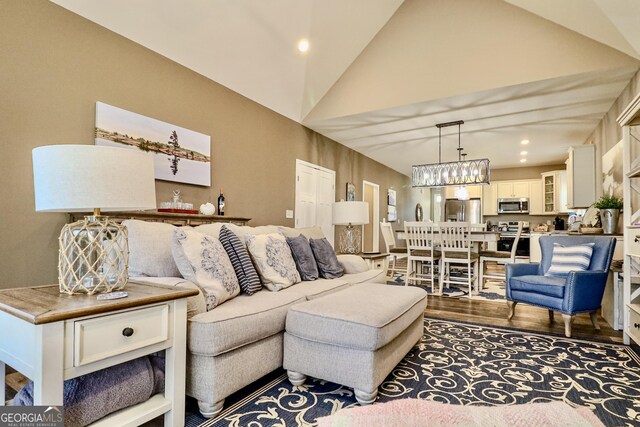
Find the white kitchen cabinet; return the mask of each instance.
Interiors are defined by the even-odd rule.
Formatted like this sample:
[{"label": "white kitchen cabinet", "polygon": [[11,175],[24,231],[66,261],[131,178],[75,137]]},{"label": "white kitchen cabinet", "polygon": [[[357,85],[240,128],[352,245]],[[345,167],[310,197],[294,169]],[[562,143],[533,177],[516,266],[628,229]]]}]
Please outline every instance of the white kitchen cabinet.
[{"label": "white kitchen cabinet", "polygon": [[541,250],[539,242],[539,238],[550,233],[531,232],[529,240],[530,244],[530,252],[529,261],[532,263],[539,263],[541,260]]},{"label": "white kitchen cabinet", "polygon": [[[467,185],[466,187],[470,198],[482,198],[482,185]],[[444,191],[443,191],[445,199],[457,199],[456,192],[460,186],[448,186],[444,187]]]},{"label": "white kitchen cabinet", "polygon": [[493,183],[489,185],[484,185],[482,189],[482,212],[483,216],[497,215],[497,184]]},{"label": "white kitchen cabinet", "polygon": [[529,210],[530,215],[543,215],[543,203],[542,180],[531,180],[529,183],[529,191],[530,195]]},{"label": "white kitchen cabinet", "polygon": [[559,170],[542,173],[542,187],[543,209],[543,214],[557,214],[561,212],[567,212],[567,188],[566,179],[567,175],[566,171]]},{"label": "white kitchen cabinet", "polygon": [[529,181],[504,181],[500,182],[497,182],[497,199],[506,198],[529,198],[530,194]]},{"label": "white kitchen cabinet", "polygon": [[596,199],[596,180],[595,157],[595,145],[585,145],[570,147],[569,152],[569,157],[566,163],[567,167],[567,208],[586,208],[592,205]]}]

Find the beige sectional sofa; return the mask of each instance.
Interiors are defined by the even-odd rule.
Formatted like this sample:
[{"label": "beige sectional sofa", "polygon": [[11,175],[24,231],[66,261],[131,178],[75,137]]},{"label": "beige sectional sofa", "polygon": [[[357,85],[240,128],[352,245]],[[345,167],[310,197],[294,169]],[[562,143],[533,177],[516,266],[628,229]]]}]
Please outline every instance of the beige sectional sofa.
[{"label": "beige sectional sofa", "polygon": [[[200,294],[188,300],[187,376],[186,381],[187,394],[197,399],[201,413],[206,417],[213,417],[222,410],[226,397],[280,367],[283,362],[283,339],[287,311],[293,305],[339,291],[360,283],[384,283],[385,279],[383,270],[368,270],[366,263],[361,258],[352,256],[338,256],[345,269],[345,275],[335,279],[320,279],[299,283],[277,292],[272,292],[264,288],[253,295],[242,294],[206,312],[204,297]],[[125,221],[129,234],[130,256],[130,280],[198,289],[196,285],[180,277],[172,267],[171,244],[172,225],[158,223],[144,223],[140,221]],[[263,234],[277,232],[293,234],[301,232],[318,238],[319,229],[294,230],[275,226],[241,227],[230,224],[224,224],[242,239],[249,234]],[[217,237],[222,224],[209,224],[194,228],[198,231]]]}]

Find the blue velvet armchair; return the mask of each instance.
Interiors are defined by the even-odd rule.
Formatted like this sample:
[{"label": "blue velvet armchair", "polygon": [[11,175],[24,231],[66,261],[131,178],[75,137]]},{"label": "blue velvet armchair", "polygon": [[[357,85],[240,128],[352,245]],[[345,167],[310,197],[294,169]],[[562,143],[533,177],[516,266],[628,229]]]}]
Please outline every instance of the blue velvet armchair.
[{"label": "blue velvet armchair", "polygon": [[[506,264],[506,298],[510,308],[508,319],[513,318],[516,304],[520,302],[549,309],[549,317],[552,322],[554,310],[562,313],[565,326],[565,333],[566,337],[571,337],[571,326],[576,314],[588,312],[595,329],[599,330],[596,311],[600,307],[616,243],[615,237],[601,236],[544,236],[540,238],[542,258],[540,263],[522,264]],[[558,243],[564,246],[570,246],[594,242],[594,246],[589,269],[584,271],[572,271],[566,277],[544,276],[551,265],[554,243]]]}]

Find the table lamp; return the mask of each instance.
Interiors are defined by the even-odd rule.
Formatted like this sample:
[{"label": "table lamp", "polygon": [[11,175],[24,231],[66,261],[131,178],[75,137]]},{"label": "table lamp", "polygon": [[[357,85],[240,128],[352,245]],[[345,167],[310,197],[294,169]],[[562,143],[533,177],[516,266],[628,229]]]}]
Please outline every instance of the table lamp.
[{"label": "table lamp", "polygon": [[360,228],[353,227],[356,225],[369,224],[369,206],[367,202],[361,201],[342,201],[333,203],[332,208],[332,220],[334,225],[346,225],[339,237],[339,253],[354,254],[361,252],[359,247],[361,238]]},{"label": "table lamp", "polygon": [[128,281],[128,244],[126,227],[102,215],[101,211],[119,211],[152,209],[156,208],[153,158],[150,154],[129,149],[90,145],[49,145],[35,148],[32,153],[34,175],[35,211],[54,212],[94,212],[82,220],[64,226],[59,237],[59,259],[58,268],[60,292],[70,294],[80,293],[91,294],[123,289]]}]

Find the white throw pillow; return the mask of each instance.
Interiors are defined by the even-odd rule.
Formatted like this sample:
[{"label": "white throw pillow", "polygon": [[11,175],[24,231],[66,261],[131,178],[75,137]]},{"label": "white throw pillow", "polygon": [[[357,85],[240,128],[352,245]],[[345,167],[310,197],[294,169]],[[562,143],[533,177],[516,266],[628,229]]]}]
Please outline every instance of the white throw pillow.
[{"label": "white throw pillow", "polygon": [[343,267],[346,274],[355,274],[370,270],[369,269],[367,262],[361,257],[357,255],[344,254],[342,255],[336,255],[339,262]]},{"label": "white throw pillow", "polygon": [[278,291],[301,281],[301,279],[285,237],[279,233],[272,233],[270,234],[250,235],[246,236],[247,247],[264,285],[271,291]]},{"label": "white throw pillow", "polygon": [[220,241],[211,236],[195,231],[189,228],[175,228],[173,237],[172,250],[175,261],[184,278],[193,282],[200,288],[205,298],[207,310],[211,310],[218,305],[234,297],[240,293],[239,283],[230,260]]},{"label": "white throw pillow", "polygon": [[182,277],[172,255],[171,243],[173,232],[176,227],[170,224],[158,222],[149,222],[137,220],[126,220],[122,222],[127,229],[128,235],[129,257],[128,269],[130,277],[142,276],[151,277]]}]

